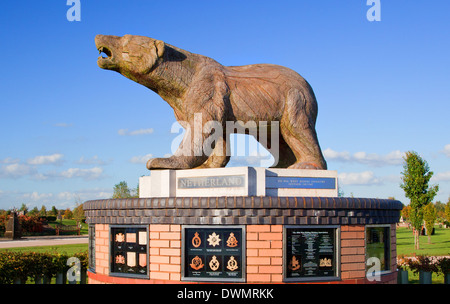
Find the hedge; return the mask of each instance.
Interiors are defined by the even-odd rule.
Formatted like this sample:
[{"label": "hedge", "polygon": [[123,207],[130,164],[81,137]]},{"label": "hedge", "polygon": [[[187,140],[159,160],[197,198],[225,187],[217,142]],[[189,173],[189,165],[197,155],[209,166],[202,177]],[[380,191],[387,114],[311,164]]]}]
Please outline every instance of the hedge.
[{"label": "hedge", "polygon": [[[68,266],[67,261],[71,256],[64,253],[43,252],[45,253],[32,252],[10,251],[0,251],[0,284],[10,284],[18,280],[22,282],[27,282],[28,277],[35,278],[42,276],[50,278],[59,273],[66,273],[72,265]],[[88,268],[88,251],[76,253],[73,256],[79,259],[82,271]]]}]

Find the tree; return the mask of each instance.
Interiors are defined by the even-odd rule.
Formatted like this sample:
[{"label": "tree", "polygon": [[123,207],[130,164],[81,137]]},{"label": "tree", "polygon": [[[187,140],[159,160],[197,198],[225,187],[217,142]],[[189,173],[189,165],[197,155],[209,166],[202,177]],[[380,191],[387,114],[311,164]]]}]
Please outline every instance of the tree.
[{"label": "tree", "polygon": [[20,212],[21,211],[24,213],[22,214],[27,214],[28,212],[28,206],[27,208],[26,204],[22,203],[21,207],[18,211]]},{"label": "tree", "polygon": [[450,222],[450,196],[449,199],[446,205],[445,204],[445,208],[444,215],[447,222]]},{"label": "tree", "polygon": [[130,189],[129,189],[127,184],[125,181],[121,181],[121,182],[115,185],[113,194],[112,199],[126,198],[130,198],[132,197]]},{"label": "tree", "polygon": [[431,244],[431,236],[433,229],[437,216],[436,210],[433,203],[428,203],[424,208],[424,218],[426,231],[428,238],[428,243]]},{"label": "tree", "polygon": [[76,202],[76,206],[73,211],[73,217],[76,221],[78,228],[80,224],[80,223],[84,218],[84,214],[83,205],[80,199],[79,196]]},{"label": "tree", "polygon": [[444,215],[445,211],[445,204],[439,201],[435,201],[437,202],[434,204],[436,211],[436,221],[439,222],[443,222],[445,217]]},{"label": "tree", "polygon": [[49,215],[56,216],[58,215],[58,211],[56,207],[54,206],[52,206],[51,211],[50,210]]},{"label": "tree", "polygon": [[32,210],[28,212],[28,215],[33,216],[38,215],[39,213],[39,211],[37,207],[35,206]]},{"label": "tree", "polygon": [[411,208],[410,219],[412,225],[414,229],[415,249],[419,249],[419,235],[423,222],[423,207],[431,202],[439,190],[439,185],[429,186],[429,182],[433,174],[429,167],[428,163],[423,159],[414,151],[408,151],[405,155],[402,176],[402,183],[400,186],[404,191],[406,197],[410,199],[410,204]]},{"label": "tree", "polygon": [[405,205],[407,206],[404,206],[401,212],[401,217],[402,215],[403,220],[409,222],[410,220],[411,206],[409,205]]},{"label": "tree", "polygon": [[64,213],[64,218],[67,219],[72,219],[73,217],[73,212],[69,209],[71,208],[67,208]]},{"label": "tree", "polygon": [[45,206],[43,204],[39,212],[39,216],[45,216],[47,215],[47,211]]},{"label": "tree", "polygon": [[138,183],[133,195],[133,197],[138,198],[139,198],[139,183]]}]

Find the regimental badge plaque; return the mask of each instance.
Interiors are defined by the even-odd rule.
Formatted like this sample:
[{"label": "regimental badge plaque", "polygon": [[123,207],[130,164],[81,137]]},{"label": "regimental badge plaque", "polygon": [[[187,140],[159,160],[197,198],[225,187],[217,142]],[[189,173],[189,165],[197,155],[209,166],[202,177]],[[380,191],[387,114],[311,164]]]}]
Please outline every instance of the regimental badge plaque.
[{"label": "regimental badge plaque", "polygon": [[286,226],[284,234],[285,241],[284,244],[284,277],[285,281],[293,281],[318,280],[323,279],[338,278],[337,256],[337,242],[336,244],[338,230],[337,227],[325,226],[318,227]]},{"label": "regimental badge plaque", "polygon": [[244,246],[245,242],[245,231],[243,226],[183,226],[183,280],[188,281],[222,281],[241,282],[245,280],[245,271],[244,262],[245,250]]},{"label": "regimental badge plaque", "polygon": [[148,276],[148,235],[147,228],[140,226],[118,225],[113,225],[111,228],[111,246],[110,271],[111,275],[137,277]]}]

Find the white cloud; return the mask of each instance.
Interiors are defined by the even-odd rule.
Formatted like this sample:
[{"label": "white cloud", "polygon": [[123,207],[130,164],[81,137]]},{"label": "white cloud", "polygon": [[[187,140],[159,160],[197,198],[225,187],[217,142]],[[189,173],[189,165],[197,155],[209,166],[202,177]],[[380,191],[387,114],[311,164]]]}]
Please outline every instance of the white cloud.
[{"label": "white cloud", "polygon": [[64,179],[81,178],[85,180],[93,180],[100,179],[103,173],[103,169],[99,167],[96,167],[87,169],[75,168],[70,168],[61,172],[52,172],[35,174],[34,177],[35,179],[40,180],[57,179],[59,180]]},{"label": "white cloud", "polygon": [[333,150],[329,148],[327,148],[327,149],[323,151],[324,157],[327,159],[341,161],[350,161],[352,157],[351,157],[350,153],[345,151],[343,152],[338,152]]},{"label": "white cloud", "polygon": [[95,168],[86,169],[74,168],[70,168],[66,170],[59,173],[59,176],[65,178],[70,178],[68,179],[75,178],[80,178],[88,180],[92,180],[100,178],[103,172],[103,169],[99,167],[93,167]]},{"label": "white cloud", "polygon": [[74,124],[70,123],[57,123],[53,125],[56,127],[67,128],[72,126]]},{"label": "white cloud", "polygon": [[8,199],[14,201],[19,205],[24,202],[30,209],[44,205],[48,208],[53,205],[59,209],[72,208],[76,207],[76,203],[83,203],[88,200],[105,199],[112,197],[112,190],[108,189],[95,188],[93,189],[86,189],[72,192],[68,191],[56,193],[50,193],[28,192],[14,193],[10,192]]},{"label": "white cloud", "polygon": [[375,153],[357,152],[352,155],[348,151],[341,152],[335,151],[329,148],[325,150],[324,149],[323,153],[326,160],[332,160],[342,162],[353,162],[357,163],[364,164],[375,167],[380,167],[388,165],[398,165],[402,164],[403,160],[404,153],[398,150],[389,153],[385,155],[380,155]]},{"label": "white cloud", "polygon": [[434,174],[432,178],[433,181],[438,182],[450,181],[450,171],[446,171],[448,172],[442,172]]},{"label": "white cloud", "polygon": [[128,131],[128,129],[122,129],[118,130],[118,134],[122,136],[133,136],[140,135],[151,134],[155,131],[154,130],[153,128],[149,128],[147,129],[141,129],[132,131]]},{"label": "white cloud", "polygon": [[149,159],[153,158],[153,155],[151,154],[146,154],[148,155],[140,156],[135,156],[130,159],[131,164],[132,163],[141,164],[146,164]]},{"label": "white cloud", "polygon": [[443,152],[446,156],[450,158],[450,144],[446,144],[448,145],[445,145],[443,151],[442,149],[442,154]]},{"label": "white cloud", "polygon": [[77,164],[88,165],[97,165],[102,166],[107,164],[107,162],[102,160],[96,155],[91,158],[86,158],[83,156],[76,162]]},{"label": "white cloud", "polygon": [[55,153],[57,154],[39,156],[33,157],[35,158],[28,159],[27,163],[33,165],[38,165],[55,164],[53,165],[59,164],[62,162],[63,154]]},{"label": "white cloud", "polygon": [[375,177],[374,173],[371,171],[363,171],[365,172],[347,173],[342,173],[338,175],[339,184],[346,185],[378,185],[382,184],[381,180],[379,178]]},{"label": "white cloud", "polygon": [[0,160],[0,164],[10,164],[19,163],[20,161],[20,159],[14,159],[10,157],[8,157],[2,160]]},{"label": "white cloud", "polygon": [[52,193],[43,193],[33,192],[31,193],[26,193],[23,195],[23,199],[27,199],[35,202],[38,201],[46,201],[54,196],[53,195]]},{"label": "white cloud", "polygon": [[28,175],[35,174],[36,172],[35,168],[32,167],[27,165],[18,163],[13,163],[15,164],[11,164],[0,167],[0,178],[19,178]]}]

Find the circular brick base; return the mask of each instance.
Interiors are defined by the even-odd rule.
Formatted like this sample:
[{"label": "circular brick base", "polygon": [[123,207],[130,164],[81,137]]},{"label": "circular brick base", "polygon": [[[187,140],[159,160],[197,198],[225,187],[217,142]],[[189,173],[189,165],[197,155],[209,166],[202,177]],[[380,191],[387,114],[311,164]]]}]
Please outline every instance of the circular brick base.
[{"label": "circular brick base", "polygon": [[[370,283],[366,278],[366,269],[365,230],[368,225],[386,225],[390,227],[390,248],[391,252],[390,271],[383,273],[375,283],[396,283],[396,248],[395,229],[403,204],[394,200],[355,198],[282,197],[209,197],[203,198],[114,199],[89,201],[83,204],[87,221],[90,225],[95,225],[95,271],[89,271],[89,283],[190,283],[182,280],[182,225],[243,225],[245,229],[245,260],[246,266],[245,283],[283,283],[283,228],[287,225],[303,225],[314,226],[333,225],[339,227],[339,279],[323,283]],[[141,279],[110,276],[110,225],[143,225],[148,228],[149,277]]]}]

